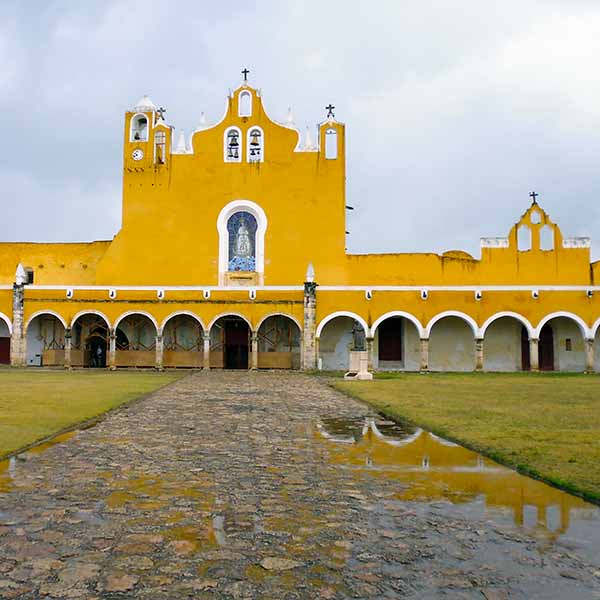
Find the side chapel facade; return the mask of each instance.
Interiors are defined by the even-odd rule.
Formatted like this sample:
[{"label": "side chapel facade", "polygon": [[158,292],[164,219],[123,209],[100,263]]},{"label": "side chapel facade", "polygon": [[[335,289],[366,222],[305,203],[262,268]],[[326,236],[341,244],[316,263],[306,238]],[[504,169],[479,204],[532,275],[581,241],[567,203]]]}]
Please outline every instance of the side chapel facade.
[{"label": "side chapel facade", "polygon": [[505,237],[482,238],[480,260],[464,252],[353,255],[346,252],[345,129],[330,109],[313,145],[309,130],[303,140],[291,121],[277,124],[265,112],[260,91],[245,82],[227,97],[226,115],[216,126],[201,125],[187,141],[181,133],[177,141],[161,110],[146,97],[125,114],[124,135],[122,227],[113,240],[87,243],[0,243],[0,361],[17,366],[47,366],[146,367],[348,369],[350,350],[367,350],[371,368],[393,370],[600,371],[600,263],[590,263],[590,239],[565,237],[535,200]]}]

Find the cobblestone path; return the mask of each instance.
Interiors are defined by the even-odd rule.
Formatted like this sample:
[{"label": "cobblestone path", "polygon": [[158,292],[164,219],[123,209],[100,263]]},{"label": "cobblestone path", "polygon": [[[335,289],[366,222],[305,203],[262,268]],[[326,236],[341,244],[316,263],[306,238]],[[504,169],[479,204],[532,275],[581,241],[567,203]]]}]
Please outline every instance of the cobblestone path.
[{"label": "cobblestone path", "polygon": [[112,415],[99,425],[24,461],[17,461],[12,490],[0,494],[0,598],[135,598],[151,600],[189,598],[325,598],[562,598],[600,598],[600,566],[587,563],[574,549],[561,542],[540,554],[536,541],[514,530],[459,517],[442,503],[415,505],[393,499],[398,484],[331,464],[327,447],[315,434],[315,421],[322,416],[354,417],[367,414],[368,409],[313,378],[299,374],[213,372],[193,374]]}]

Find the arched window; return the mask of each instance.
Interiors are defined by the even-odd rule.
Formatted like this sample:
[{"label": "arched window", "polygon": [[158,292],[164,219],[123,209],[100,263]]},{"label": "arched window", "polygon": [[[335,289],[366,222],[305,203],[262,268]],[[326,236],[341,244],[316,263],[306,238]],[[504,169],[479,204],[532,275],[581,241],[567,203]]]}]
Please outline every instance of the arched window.
[{"label": "arched window", "polygon": [[326,130],[325,135],[325,159],[337,159],[338,155],[338,140],[337,131],[332,128]]},{"label": "arched window", "polygon": [[517,231],[517,246],[519,251],[526,251],[531,250],[532,244],[531,237],[531,232],[530,228],[524,225],[520,225]]},{"label": "arched window", "polygon": [[234,162],[239,163],[242,159],[242,144],[241,131],[236,127],[232,127],[226,130],[224,140],[224,158],[225,162]]},{"label": "arched window", "polygon": [[148,139],[148,122],[147,117],[143,114],[137,114],[132,118],[131,123],[131,128],[130,141],[135,141],[146,142]]},{"label": "arched window", "polygon": [[262,162],[264,157],[264,138],[262,130],[260,127],[253,127],[248,130],[247,141],[247,162]]},{"label": "arched window", "polygon": [[232,214],[227,223],[228,239],[228,271],[237,271],[252,272],[256,271],[256,241],[257,221],[253,214],[246,211],[239,211]]},{"label": "arched window", "polygon": [[158,164],[164,164],[166,161],[166,133],[163,131],[157,131],[155,134],[155,162]]},{"label": "arched window", "polygon": [[251,93],[247,91],[244,91],[239,94],[238,101],[238,115],[241,117],[250,117],[252,114],[252,97]]},{"label": "arched window", "polygon": [[540,230],[540,249],[542,250],[549,251],[554,250],[554,230],[551,226],[545,225]]}]

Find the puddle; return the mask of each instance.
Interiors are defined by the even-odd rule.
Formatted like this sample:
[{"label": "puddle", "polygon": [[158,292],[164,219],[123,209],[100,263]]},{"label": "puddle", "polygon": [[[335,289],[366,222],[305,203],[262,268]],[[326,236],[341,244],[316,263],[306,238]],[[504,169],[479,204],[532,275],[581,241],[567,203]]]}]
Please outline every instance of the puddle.
[{"label": "puddle", "polygon": [[395,494],[396,499],[435,508],[437,504],[469,518],[486,519],[494,523],[510,524],[550,543],[569,538],[591,548],[600,546],[600,509],[576,497],[514,471],[461,446],[450,442],[421,429],[396,424],[382,417],[362,417],[355,419],[321,419],[316,425],[316,435],[327,444],[331,462],[377,477],[398,482],[398,490]]}]

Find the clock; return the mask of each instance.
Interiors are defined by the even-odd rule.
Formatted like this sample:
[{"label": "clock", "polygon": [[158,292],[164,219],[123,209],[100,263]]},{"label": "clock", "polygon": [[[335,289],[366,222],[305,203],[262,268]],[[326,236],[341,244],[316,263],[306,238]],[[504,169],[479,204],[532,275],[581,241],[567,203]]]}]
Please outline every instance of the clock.
[{"label": "clock", "polygon": [[133,160],[138,161],[144,158],[144,153],[142,149],[138,148],[134,150],[133,149],[132,156]]}]

